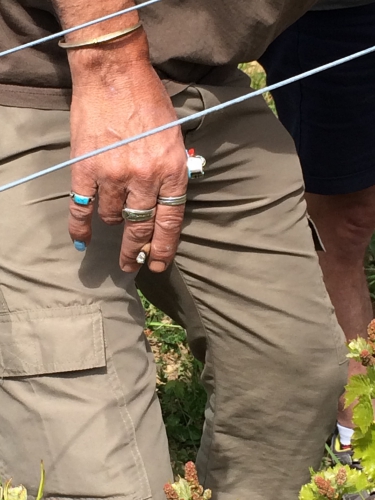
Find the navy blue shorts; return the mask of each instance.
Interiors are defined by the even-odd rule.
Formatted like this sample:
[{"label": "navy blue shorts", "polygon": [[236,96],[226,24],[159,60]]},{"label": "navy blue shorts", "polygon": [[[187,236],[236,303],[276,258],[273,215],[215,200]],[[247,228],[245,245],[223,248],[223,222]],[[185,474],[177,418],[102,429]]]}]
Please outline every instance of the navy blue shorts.
[{"label": "navy blue shorts", "polygon": [[[375,185],[375,53],[365,56],[277,90],[273,92],[280,120],[293,136],[304,173],[306,191],[319,194],[344,194],[361,190]],[[260,61],[266,70],[269,85],[276,82],[375,45],[375,3],[364,6],[330,11],[317,11],[309,12],[277,38],[271,45]]]}]

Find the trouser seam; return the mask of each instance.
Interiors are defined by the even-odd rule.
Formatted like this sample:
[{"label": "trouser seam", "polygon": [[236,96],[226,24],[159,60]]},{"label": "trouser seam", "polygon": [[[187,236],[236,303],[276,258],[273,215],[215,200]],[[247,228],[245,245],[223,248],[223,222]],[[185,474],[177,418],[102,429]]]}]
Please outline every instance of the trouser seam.
[{"label": "trouser seam", "polygon": [[[208,449],[206,464],[204,475],[204,477],[200,477],[200,481],[205,484],[207,478],[209,461],[209,456],[210,458],[214,439],[214,431],[216,416],[217,387],[216,374],[213,357],[211,359],[213,375],[214,384],[215,392],[215,406],[213,410],[212,431],[211,429],[210,443]],[[205,334],[207,345],[207,350],[211,345],[210,338],[205,326],[205,324],[195,300],[190,290],[186,280],[182,272],[177,264],[175,259],[175,265],[179,275],[181,278],[192,301],[193,305],[202,325]]]},{"label": "trouser seam", "polygon": [[[121,386],[115,364],[112,358],[112,351],[108,357],[107,368],[108,377],[113,380],[114,385],[110,384],[112,392],[117,402],[118,409],[126,430],[131,440],[129,444],[135,467],[139,483],[147,491],[142,491],[140,495],[138,495],[136,489],[132,492],[133,500],[144,500],[152,498],[149,482],[142,457],[138,446],[136,433],[134,423],[127,406],[126,398]],[[123,399],[123,406],[117,394],[115,386],[117,386],[117,390],[119,390]],[[108,349],[108,341],[106,338],[106,346]],[[140,469],[142,469],[143,474],[142,474]]]}]

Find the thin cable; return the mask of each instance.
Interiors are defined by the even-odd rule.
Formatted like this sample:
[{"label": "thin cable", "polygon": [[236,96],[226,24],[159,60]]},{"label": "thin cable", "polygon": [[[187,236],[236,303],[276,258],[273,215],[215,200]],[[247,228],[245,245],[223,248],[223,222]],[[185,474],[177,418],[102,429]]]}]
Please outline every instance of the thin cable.
[{"label": "thin cable", "polygon": [[107,15],[87,22],[73,27],[47,36],[7,50],[0,52],[0,57],[12,54],[21,50],[33,47],[33,46],[59,38],[64,36],[70,33],[93,25],[116,17],[142,8],[161,1],[162,0],[148,0],[146,2]]},{"label": "thin cable", "polygon": [[6,184],[0,187],[0,192],[4,191],[64,168],[73,164],[126,145],[136,141],[166,130],[203,117],[207,115],[224,109],[230,106],[235,105],[262,94],[295,82],[339,65],[370,53],[375,52],[375,46],[369,48],[308,71],[277,83],[228,101],[189,116],[174,121],[137,135],[130,138],[119,141],[93,151],[84,154],[53,166],[15,181]]}]

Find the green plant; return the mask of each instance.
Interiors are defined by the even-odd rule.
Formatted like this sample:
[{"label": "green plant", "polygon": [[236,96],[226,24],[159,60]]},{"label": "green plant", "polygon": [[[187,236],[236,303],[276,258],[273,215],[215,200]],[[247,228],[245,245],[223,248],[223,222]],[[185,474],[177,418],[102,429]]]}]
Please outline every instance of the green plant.
[{"label": "green plant", "polygon": [[[25,487],[21,485],[13,488],[11,484],[12,480],[11,479],[3,484],[0,480],[0,500],[27,500],[27,491]],[[41,500],[43,496],[43,493],[45,481],[45,472],[43,462],[41,462],[41,475],[40,482],[37,495],[36,500]]]},{"label": "green plant", "polygon": [[[257,90],[265,87],[267,83],[266,74],[262,66],[258,62],[254,61],[253,62],[240,64],[239,67],[242,71],[249,75],[251,79],[251,88]],[[266,92],[263,96],[264,99],[270,108],[274,113],[277,117],[277,114],[275,104],[272,96],[270,92]]]},{"label": "green plant", "polygon": [[375,302],[375,232],[372,236],[370,243],[368,247],[365,262],[365,271],[367,279],[370,295],[373,302]]},{"label": "green plant", "polygon": [[360,338],[349,343],[349,357],[361,363],[366,367],[366,374],[360,374],[350,377],[346,390],[346,407],[354,403],[353,412],[353,421],[355,425],[355,430],[352,440],[352,444],[355,458],[361,460],[362,470],[355,470],[339,464],[318,472],[311,471],[311,482],[301,488],[299,500],[342,500],[346,494],[355,493],[359,494],[361,498],[375,488],[375,432],[374,413],[372,401],[375,397],[375,319],[368,326],[368,339]]},{"label": "green plant", "polygon": [[182,474],[186,462],[195,461],[201,437],[204,419],[204,410],[206,402],[206,394],[200,382],[202,364],[195,359],[190,352],[187,343],[185,330],[180,326],[175,324],[170,318],[160,311],[141,295],[141,299],[146,313],[146,334],[154,354],[157,366],[157,389],[169,442],[172,466],[175,474]]},{"label": "green plant", "polygon": [[193,462],[188,462],[185,466],[185,472],[184,477],[179,476],[176,482],[167,484],[164,486],[164,490],[167,500],[211,500],[211,492],[209,489],[205,490],[199,483],[198,477],[195,465]]}]

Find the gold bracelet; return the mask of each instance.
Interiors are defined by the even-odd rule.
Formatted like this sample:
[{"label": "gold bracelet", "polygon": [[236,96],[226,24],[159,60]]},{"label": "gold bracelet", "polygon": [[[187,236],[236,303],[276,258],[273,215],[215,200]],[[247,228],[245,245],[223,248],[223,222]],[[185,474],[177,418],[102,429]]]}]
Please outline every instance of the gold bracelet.
[{"label": "gold bracelet", "polygon": [[123,30],[101,36],[100,37],[85,41],[76,43],[68,43],[63,40],[59,40],[58,44],[61,48],[68,49],[75,49],[94,46],[100,44],[115,40],[133,32],[142,26],[142,22],[139,22],[135,25],[130,27]]}]

